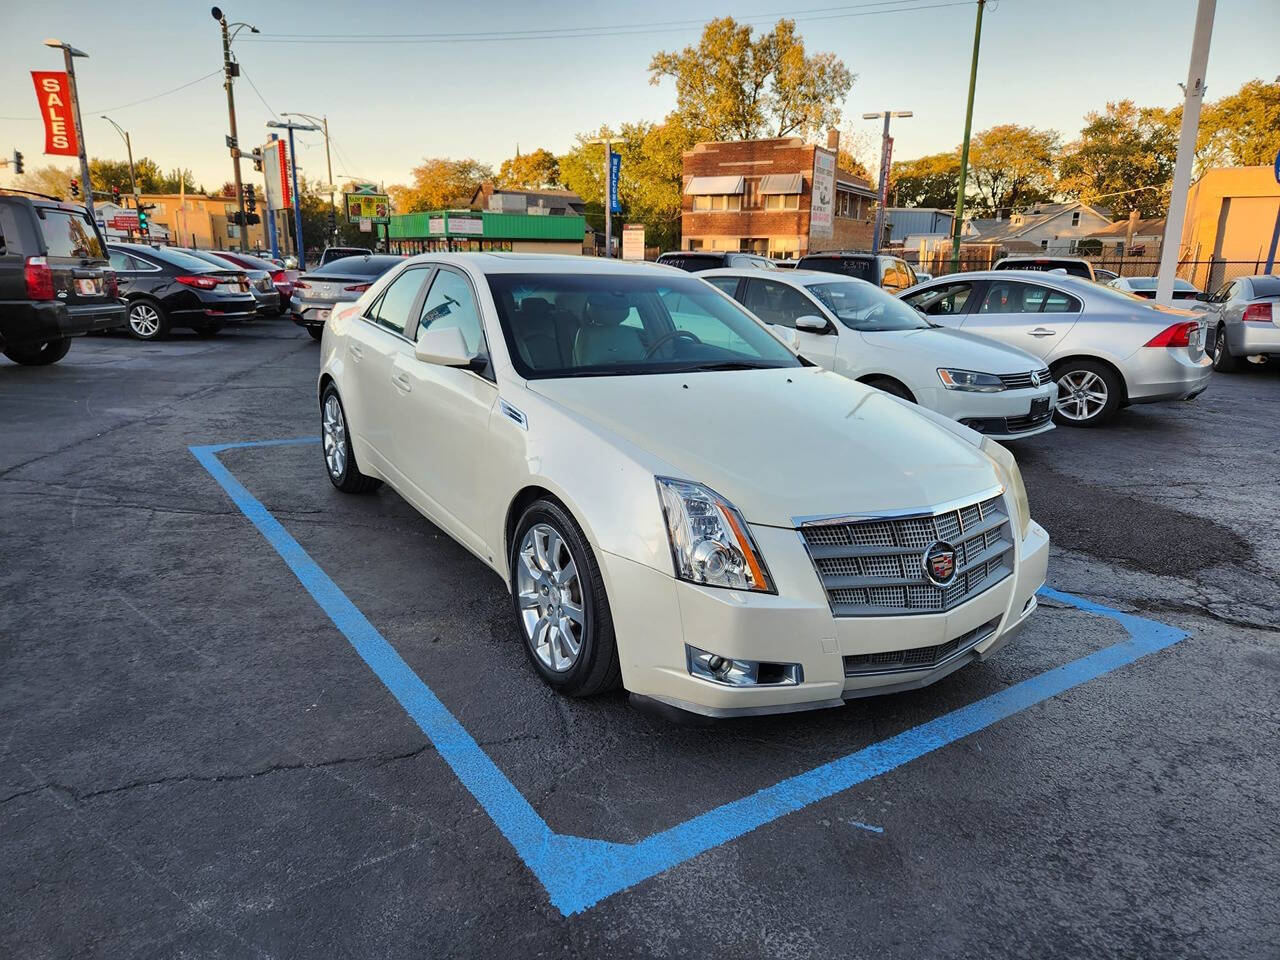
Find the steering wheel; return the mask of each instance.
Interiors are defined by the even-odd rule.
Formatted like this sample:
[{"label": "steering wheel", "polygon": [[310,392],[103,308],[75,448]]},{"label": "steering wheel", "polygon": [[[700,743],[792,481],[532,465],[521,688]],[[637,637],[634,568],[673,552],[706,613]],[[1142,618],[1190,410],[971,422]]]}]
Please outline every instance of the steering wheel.
[{"label": "steering wheel", "polygon": [[681,338],[690,340],[694,343],[701,344],[702,342],[696,335],[689,331],[677,329],[661,336],[650,346],[646,352],[644,359],[648,360],[654,356],[658,349],[668,342]]}]

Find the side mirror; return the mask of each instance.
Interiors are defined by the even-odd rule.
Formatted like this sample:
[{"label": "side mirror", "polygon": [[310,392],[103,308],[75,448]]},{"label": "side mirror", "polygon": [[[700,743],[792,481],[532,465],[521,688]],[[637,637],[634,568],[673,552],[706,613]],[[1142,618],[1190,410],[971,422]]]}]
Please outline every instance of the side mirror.
[{"label": "side mirror", "polygon": [[1194,298],[1197,301],[1206,302],[1210,299],[1210,295],[1206,292],[1198,292]]},{"label": "side mirror", "polygon": [[825,334],[829,332],[830,328],[828,321],[821,317],[814,315],[804,315],[796,319],[795,325],[796,330],[818,334]]},{"label": "side mirror", "polygon": [[418,360],[439,365],[453,367],[466,367],[471,364],[474,356],[467,346],[461,330],[456,327],[429,328],[419,334],[415,347],[415,355]]}]

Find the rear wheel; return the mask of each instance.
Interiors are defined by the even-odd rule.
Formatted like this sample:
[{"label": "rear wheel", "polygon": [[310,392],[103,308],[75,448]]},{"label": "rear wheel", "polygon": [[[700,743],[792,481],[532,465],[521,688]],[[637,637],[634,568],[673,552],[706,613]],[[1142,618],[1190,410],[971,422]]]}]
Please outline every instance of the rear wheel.
[{"label": "rear wheel", "polygon": [[1054,367],[1053,375],[1060,389],[1054,418],[1059,424],[1077,427],[1094,427],[1103,424],[1113,416],[1121,402],[1122,386],[1117,374],[1105,365],[1093,360],[1067,360]]},{"label": "rear wheel", "polygon": [[68,353],[71,343],[70,337],[45,341],[32,345],[7,347],[4,351],[4,355],[14,362],[23,365],[38,366],[54,364],[61,359]]},{"label": "rear wheel", "polygon": [[168,318],[159,304],[149,300],[135,300],[130,304],[128,314],[128,330],[135,339],[147,341],[162,339],[169,333]]},{"label": "rear wheel", "polygon": [[1220,323],[1215,330],[1214,343],[1212,354],[1212,360],[1215,371],[1225,373],[1230,373],[1238,371],[1242,360],[1232,354],[1227,339],[1225,325]]},{"label": "rear wheel", "polygon": [[314,341],[319,342],[321,341],[323,333],[323,327],[315,327],[309,326],[305,328]]},{"label": "rear wheel", "polygon": [[341,491],[347,493],[366,493],[381,486],[380,480],[363,474],[358,468],[345,418],[345,412],[335,387],[331,384],[325,388],[321,403],[322,417],[322,442],[326,471],[332,484]]}]

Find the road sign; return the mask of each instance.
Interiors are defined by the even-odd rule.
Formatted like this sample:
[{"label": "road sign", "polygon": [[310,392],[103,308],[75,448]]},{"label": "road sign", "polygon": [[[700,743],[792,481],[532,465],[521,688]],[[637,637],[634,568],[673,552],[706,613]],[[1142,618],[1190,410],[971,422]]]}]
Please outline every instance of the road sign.
[{"label": "road sign", "polygon": [[635,260],[639,261],[645,259],[645,228],[643,224],[624,224],[622,236],[622,259],[627,260]]},{"label": "road sign", "polygon": [[139,229],[139,217],[137,211],[131,210],[121,210],[110,217],[106,221],[107,226],[113,229],[127,231]]},{"label": "road sign", "polygon": [[344,201],[348,222],[356,223],[365,219],[373,223],[389,224],[391,209],[390,200],[388,194],[355,192],[344,194]]}]

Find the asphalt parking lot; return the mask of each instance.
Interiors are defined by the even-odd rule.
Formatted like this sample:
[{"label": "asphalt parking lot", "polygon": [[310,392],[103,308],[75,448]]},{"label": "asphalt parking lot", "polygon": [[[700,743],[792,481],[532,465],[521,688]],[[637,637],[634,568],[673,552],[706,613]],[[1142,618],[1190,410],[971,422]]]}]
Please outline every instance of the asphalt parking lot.
[{"label": "asphalt parking lot", "polygon": [[[684,728],[632,709],[622,695],[580,702],[556,698],[527,667],[501,582],[388,490],[347,498],[330,488],[315,443],[230,447],[198,458],[189,448],[316,435],[316,345],[293,324],[276,322],[145,345],[114,336],[80,340],[60,365],[25,369],[0,360],[0,808],[0,955],[15,957],[624,957],[1275,957],[1280,951],[1280,570],[1280,368],[1221,377],[1194,403],[1128,409],[1106,430],[1059,430],[1017,446],[1034,513],[1054,537],[1048,595],[1029,630],[997,656],[922,690],[815,713]],[[1114,664],[1106,658],[1147,628],[1166,639]]]}]

